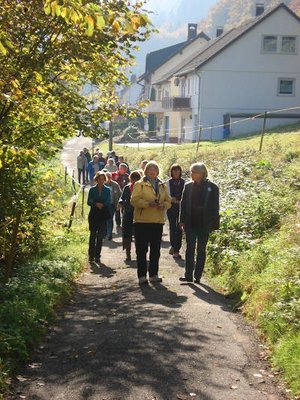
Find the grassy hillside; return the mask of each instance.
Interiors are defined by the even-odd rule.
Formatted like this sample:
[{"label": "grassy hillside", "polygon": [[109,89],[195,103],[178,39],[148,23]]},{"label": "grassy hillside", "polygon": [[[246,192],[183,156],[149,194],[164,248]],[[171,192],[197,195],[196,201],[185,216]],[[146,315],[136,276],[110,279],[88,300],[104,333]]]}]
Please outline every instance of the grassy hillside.
[{"label": "grassy hillside", "polygon": [[187,178],[190,164],[196,161],[204,161],[209,169],[210,178],[219,185],[221,194],[221,229],[212,235],[208,250],[208,261],[206,270],[215,285],[242,304],[245,315],[255,323],[271,346],[274,364],[283,370],[287,381],[295,394],[300,394],[300,231],[300,125],[296,125],[277,131],[271,131],[266,135],[262,152],[258,152],[260,137],[255,136],[216,143],[202,143],[196,155],[196,144],[167,147],[163,153],[162,147],[145,149],[119,148],[118,153],[125,155],[131,166],[138,166],[142,159],[156,159],[160,165],[162,177],[166,177],[168,170],[172,163],[177,162],[181,164]]}]

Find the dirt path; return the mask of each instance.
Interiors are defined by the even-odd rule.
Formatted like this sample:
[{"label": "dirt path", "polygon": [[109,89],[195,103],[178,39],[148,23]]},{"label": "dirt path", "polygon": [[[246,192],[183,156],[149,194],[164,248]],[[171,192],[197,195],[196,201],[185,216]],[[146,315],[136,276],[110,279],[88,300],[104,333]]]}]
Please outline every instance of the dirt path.
[{"label": "dirt path", "polygon": [[33,356],[31,362],[19,373],[26,380],[16,386],[16,393],[11,399],[25,398],[32,400],[179,400],[187,399],[206,400],[282,400],[287,398],[278,385],[267,363],[260,358],[263,350],[252,331],[243,321],[241,316],[231,313],[224,297],[213,291],[206,282],[200,285],[180,283],[178,279],[183,273],[183,261],[175,262],[168,252],[168,235],[164,231],[160,272],[164,279],[162,283],[141,288],[137,283],[135,263],[129,266],[124,263],[120,234],[115,231],[113,242],[105,242],[102,257],[102,267],[89,266],[80,279],[73,299],[61,312],[43,344]]}]

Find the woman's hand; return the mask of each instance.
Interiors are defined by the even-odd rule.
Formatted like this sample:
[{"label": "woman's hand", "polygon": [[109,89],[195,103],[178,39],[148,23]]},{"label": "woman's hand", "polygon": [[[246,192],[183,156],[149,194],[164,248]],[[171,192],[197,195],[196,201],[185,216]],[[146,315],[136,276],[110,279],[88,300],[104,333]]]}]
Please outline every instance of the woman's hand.
[{"label": "woman's hand", "polygon": [[95,206],[99,209],[101,210],[104,206],[104,204],[102,203],[96,203],[96,205]]},{"label": "woman's hand", "polygon": [[185,224],[183,223],[179,223],[179,226],[180,230],[184,232],[185,230]]}]

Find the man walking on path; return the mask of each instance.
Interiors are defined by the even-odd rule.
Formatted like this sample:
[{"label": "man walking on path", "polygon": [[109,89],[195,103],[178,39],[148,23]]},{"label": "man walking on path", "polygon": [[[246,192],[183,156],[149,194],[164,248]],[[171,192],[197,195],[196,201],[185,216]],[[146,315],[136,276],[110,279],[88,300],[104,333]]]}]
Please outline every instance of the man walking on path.
[{"label": "man walking on path", "polygon": [[[180,206],[180,216],[179,218],[181,229],[186,232],[186,245],[187,243],[186,253],[185,276],[179,279],[182,281],[192,282],[194,277],[195,283],[199,284],[204,268],[206,257],[206,247],[210,231],[219,228],[219,188],[207,178],[208,173],[206,167],[203,163],[195,163],[190,167],[192,182],[185,184]],[[194,260],[196,243],[197,241],[197,248],[196,265]]]}]

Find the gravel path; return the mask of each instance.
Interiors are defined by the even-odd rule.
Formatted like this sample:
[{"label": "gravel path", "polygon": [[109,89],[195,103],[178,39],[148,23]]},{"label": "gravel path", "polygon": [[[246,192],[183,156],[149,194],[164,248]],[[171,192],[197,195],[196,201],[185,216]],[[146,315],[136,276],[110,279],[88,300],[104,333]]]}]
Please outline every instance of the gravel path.
[{"label": "gravel path", "polygon": [[208,400],[284,400],[286,396],[283,389],[279,388],[270,368],[264,358],[265,349],[260,345],[251,328],[246,325],[240,315],[231,313],[225,298],[211,289],[205,281],[201,285],[180,283],[178,279],[184,272],[184,261],[176,261],[168,254],[168,236],[165,229],[163,240],[160,272],[163,277],[163,283],[141,287],[137,283],[135,261],[130,265],[125,265],[119,232],[115,232],[113,242],[105,242],[102,254],[102,267],[88,266],[77,285],[73,299],[59,314],[45,341],[33,355],[31,361],[20,373],[15,394],[10,399],[24,398],[34,400],[181,400],[185,399]]}]

